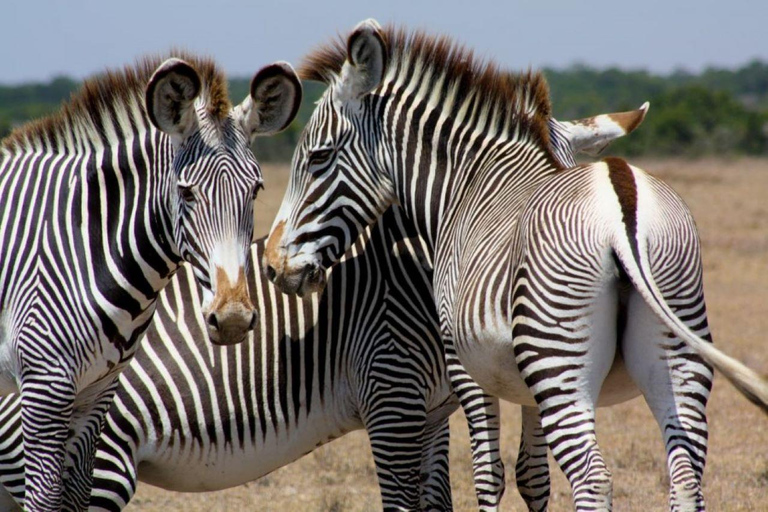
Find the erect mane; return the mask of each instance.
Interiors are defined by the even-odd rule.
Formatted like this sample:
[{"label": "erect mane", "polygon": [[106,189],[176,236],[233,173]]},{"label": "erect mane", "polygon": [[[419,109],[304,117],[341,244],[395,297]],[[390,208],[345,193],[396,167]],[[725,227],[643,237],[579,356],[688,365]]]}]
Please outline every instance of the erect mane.
[{"label": "erect mane", "polygon": [[231,107],[228,95],[226,78],[211,59],[194,55],[184,51],[173,50],[167,56],[150,56],[139,59],[134,65],[117,70],[110,70],[85,80],[81,88],[54,113],[40,119],[29,122],[14,130],[1,144],[7,148],[17,148],[36,143],[51,145],[61,136],[71,136],[74,129],[90,133],[101,133],[102,127],[121,114],[127,114],[131,119],[139,114],[149,123],[145,108],[145,90],[148,82],[155,70],[168,58],[172,56],[185,60],[196,69],[202,80],[201,98],[205,103],[208,114],[214,119],[222,119],[226,117]]},{"label": "erect mane", "polygon": [[[395,81],[400,74],[409,74],[418,67],[430,68],[432,77],[447,76],[444,86],[455,85],[458,98],[473,93],[503,122],[512,116],[516,125],[524,129],[549,152],[549,132],[548,121],[551,116],[551,108],[548,85],[542,73],[531,71],[520,73],[503,70],[492,60],[477,58],[472,51],[448,37],[431,35],[421,31],[409,31],[389,25],[382,29],[382,35],[387,47],[388,66],[385,81]],[[339,78],[347,56],[346,40],[336,38],[317,48],[305,57],[298,69],[298,74],[302,79],[318,81],[331,85]]]}]

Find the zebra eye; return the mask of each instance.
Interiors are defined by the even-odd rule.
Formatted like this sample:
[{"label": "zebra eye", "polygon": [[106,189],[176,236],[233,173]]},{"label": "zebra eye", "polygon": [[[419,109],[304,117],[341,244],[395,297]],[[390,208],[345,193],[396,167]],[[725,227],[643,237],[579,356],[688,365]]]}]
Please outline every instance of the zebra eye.
[{"label": "zebra eye", "polygon": [[320,148],[322,149],[311,150],[308,156],[308,171],[313,175],[318,175],[327,170],[330,166],[334,152],[333,148]]},{"label": "zebra eye", "polygon": [[184,183],[179,183],[178,186],[179,191],[182,197],[185,202],[191,204],[196,202],[197,185],[190,184]]}]

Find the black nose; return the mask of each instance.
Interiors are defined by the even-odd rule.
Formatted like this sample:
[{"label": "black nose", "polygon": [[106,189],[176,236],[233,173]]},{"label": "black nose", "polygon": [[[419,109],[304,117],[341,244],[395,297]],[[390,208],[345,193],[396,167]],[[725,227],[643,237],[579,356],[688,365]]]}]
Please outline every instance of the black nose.
[{"label": "black nose", "polygon": [[218,330],[219,326],[217,318],[215,314],[216,313],[212,313],[208,316],[207,321],[208,323],[213,329]]},{"label": "black nose", "polygon": [[274,281],[276,277],[277,274],[275,269],[270,265],[268,265],[266,269],[266,274],[268,278],[270,281]]},{"label": "black nose", "polygon": [[247,330],[250,331],[254,329],[255,329],[257,323],[258,317],[256,312],[254,311],[252,314],[252,318]]}]

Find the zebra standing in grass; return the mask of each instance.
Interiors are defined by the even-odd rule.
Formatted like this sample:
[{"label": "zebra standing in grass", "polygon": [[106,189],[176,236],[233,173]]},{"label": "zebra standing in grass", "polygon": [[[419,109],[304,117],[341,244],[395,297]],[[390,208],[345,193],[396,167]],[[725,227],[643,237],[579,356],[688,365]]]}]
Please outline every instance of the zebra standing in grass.
[{"label": "zebra standing in grass", "polygon": [[94,448],[119,375],[132,358],[155,309],[157,296],[184,259],[190,263],[203,290],[202,304],[212,341],[223,344],[240,342],[257,319],[244,279],[253,224],[253,199],[263,180],[249,145],[253,135],[281,130],[293,119],[301,99],[300,83],[290,65],[279,63],[263,68],[253,79],[250,96],[238,107],[230,108],[224,77],[209,60],[186,55],[166,60],[146,59],[134,66],[86,81],[82,90],[56,114],[16,130],[0,145],[0,196],[4,205],[0,217],[0,323],[0,394],[20,393],[28,510],[86,509],[90,495]]},{"label": "zebra standing in grass", "polygon": [[[327,46],[310,55],[302,75],[330,84],[307,126],[295,158],[289,188],[270,235],[264,265],[269,275],[286,291],[304,294],[322,288],[323,269],[333,263],[367,223],[371,223],[395,201],[424,241],[434,265],[434,295],[447,354],[453,355],[485,391],[539,412],[532,437],[545,440],[571,484],[577,510],[610,509],[612,481],[595,439],[595,407],[617,403],[642,392],[660,426],[666,447],[670,484],[670,506],[674,509],[702,509],[701,477],[706,453],[707,429],[705,410],[714,365],[763,408],[768,401],[765,380],[711,346],[702,291],[699,242],[688,208],[666,185],[617,159],[565,171],[554,156],[549,145],[550,106],[546,84],[541,74],[511,75],[478,61],[446,39],[382,28],[372,21],[362,22],[344,43]],[[546,508],[547,497],[543,493],[527,504],[534,509]]]},{"label": "zebra standing in grass", "polygon": [[[119,510],[130,501],[139,479],[173,490],[198,491],[225,488],[251,481],[291,461],[341,433],[363,427],[369,430],[385,508],[444,510],[451,509],[447,417],[458,405],[447,384],[431,290],[431,269],[414,231],[404,224],[398,209],[393,209],[348,252],[343,262],[332,270],[324,296],[301,301],[280,294],[260,273],[263,242],[254,243],[248,281],[252,301],[261,313],[251,341],[233,348],[216,349],[207,345],[196,284],[190,271],[182,269],[162,293],[145,342],[120,378],[114,401],[107,417],[95,463],[92,508]],[[570,122],[551,120],[552,142],[564,162],[572,160],[574,151],[591,151],[634,128],[645,116],[646,106],[635,112],[606,115]],[[0,403],[0,482],[23,504],[24,485],[19,400],[10,396]],[[481,488],[487,475],[480,458],[477,478]],[[0,503],[2,511],[15,506],[9,494]],[[501,498],[503,472],[499,489],[485,487],[495,498]]]}]

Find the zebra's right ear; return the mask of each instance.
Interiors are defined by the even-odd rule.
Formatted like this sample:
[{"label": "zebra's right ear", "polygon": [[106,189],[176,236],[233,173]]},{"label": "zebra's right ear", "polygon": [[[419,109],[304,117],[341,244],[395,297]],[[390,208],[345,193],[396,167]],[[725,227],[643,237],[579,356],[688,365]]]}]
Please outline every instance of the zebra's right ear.
[{"label": "zebra's right ear", "polygon": [[347,60],[342,68],[341,79],[338,84],[338,96],[342,101],[347,100],[358,99],[378,87],[383,79],[387,63],[387,49],[380,25],[374,19],[369,19],[360,23],[353,31],[347,41]]},{"label": "zebra's right ear", "polygon": [[191,65],[181,59],[171,58],[161,64],[153,74],[148,83],[146,90],[146,108],[151,122],[159,130],[169,135],[176,148],[192,132],[197,129],[198,121],[194,106],[194,101],[201,91],[201,80],[199,74]]}]

